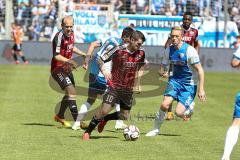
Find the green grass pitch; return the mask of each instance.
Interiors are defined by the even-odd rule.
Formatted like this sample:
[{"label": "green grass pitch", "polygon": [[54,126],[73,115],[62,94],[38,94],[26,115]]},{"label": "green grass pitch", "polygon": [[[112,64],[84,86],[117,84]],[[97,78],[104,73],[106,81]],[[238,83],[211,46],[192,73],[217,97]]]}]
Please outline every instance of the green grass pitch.
[{"label": "green grass pitch", "polygon": [[[221,160],[226,132],[231,123],[234,106],[235,95],[239,90],[240,75],[236,73],[206,73],[205,88],[208,98],[206,103],[200,103],[196,97],[196,105],[195,112],[191,121],[187,122],[180,120],[166,121],[161,128],[161,135],[149,138],[143,135],[152,128],[153,119],[149,118],[157,111],[162,99],[161,92],[156,96],[156,92],[152,97],[144,96],[136,98],[136,104],[133,108],[131,114],[131,119],[126,123],[135,125],[140,129],[141,135],[137,141],[133,142],[129,142],[125,141],[121,131],[115,131],[114,126],[114,121],[109,123],[104,131],[100,134],[95,131],[92,133],[93,139],[86,141],[81,141],[82,131],[73,131],[70,129],[63,128],[57,123],[53,121],[54,110],[55,106],[62,98],[62,93],[59,93],[49,87],[49,66],[0,65],[0,160],[77,160],[81,159],[88,160],[105,160],[109,159],[118,160],[128,159],[141,160]],[[74,73],[77,86],[87,87],[87,83],[83,81],[84,71],[80,69]],[[232,153],[231,160],[239,160],[240,156],[240,143],[239,141]],[[78,108],[87,99],[80,92],[77,98]],[[143,91],[150,91],[159,86],[148,84],[143,86]],[[99,99],[93,108],[99,105],[101,101]],[[158,85],[163,85],[160,81]],[[144,83],[148,81],[147,78]]]}]

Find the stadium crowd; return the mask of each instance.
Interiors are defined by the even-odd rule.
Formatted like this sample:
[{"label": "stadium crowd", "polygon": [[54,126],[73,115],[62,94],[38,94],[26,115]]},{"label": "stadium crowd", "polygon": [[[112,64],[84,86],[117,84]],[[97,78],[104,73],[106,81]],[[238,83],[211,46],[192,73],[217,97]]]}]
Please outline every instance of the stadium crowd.
[{"label": "stadium crowd", "polygon": [[[74,10],[76,6],[80,4],[84,6],[80,9],[95,10],[104,10],[104,7],[98,7],[104,5],[108,5],[113,6],[114,12],[118,12],[124,14],[143,14],[160,15],[173,16],[177,15],[182,16],[184,12],[192,12],[194,16],[207,17],[223,17],[224,12],[224,0],[151,0],[153,1],[145,0],[13,0],[13,11],[14,17],[16,22],[20,23],[28,40],[41,41],[50,40],[54,29],[56,29],[56,20],[58,19],[59,5],[61,6],[61,12],[66,12]],[[228,11],[230,20],[235,21],[240,30],[240,0],[228,0]],[[4,27],[6,10],[6,0],[0,0],[0,35],[4,35],[5,31]]]}]

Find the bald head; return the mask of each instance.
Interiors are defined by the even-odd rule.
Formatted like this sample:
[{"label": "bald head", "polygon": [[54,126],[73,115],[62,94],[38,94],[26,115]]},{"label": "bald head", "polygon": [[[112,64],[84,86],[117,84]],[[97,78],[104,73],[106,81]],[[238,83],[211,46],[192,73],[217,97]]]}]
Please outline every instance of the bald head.
[{"label": "bald head", "polygon": [[73,31],[73,17],[71,16],[67,16],[62,19],[62,24],[61,24],[63,31],[66,36],[69,36]]}]

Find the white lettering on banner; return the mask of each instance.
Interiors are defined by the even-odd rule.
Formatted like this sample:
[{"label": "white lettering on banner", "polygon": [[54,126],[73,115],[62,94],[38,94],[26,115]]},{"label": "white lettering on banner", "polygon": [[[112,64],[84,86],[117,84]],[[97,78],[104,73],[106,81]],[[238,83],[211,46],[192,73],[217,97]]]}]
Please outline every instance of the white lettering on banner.
[{"label": "white lettering on banner", "polygon": [[74,11],[74,17],[79,18],[77,17],[86,18],[95,18],[95,16],[93,12],[84,12],[78,11]]},{"label": "white lettering on banner", "polygon": [[108,23],[107,22],[107,13],[100,12],[94,11],[90,11],[86,10],[86,11],[75,10],[73,11],[74,25],[74,29],[75,35],[81,35],[76,41],[77,43],[90,42],[91,42],[102,37],[106,37],[106,33],[108,33],[110,28]]}]

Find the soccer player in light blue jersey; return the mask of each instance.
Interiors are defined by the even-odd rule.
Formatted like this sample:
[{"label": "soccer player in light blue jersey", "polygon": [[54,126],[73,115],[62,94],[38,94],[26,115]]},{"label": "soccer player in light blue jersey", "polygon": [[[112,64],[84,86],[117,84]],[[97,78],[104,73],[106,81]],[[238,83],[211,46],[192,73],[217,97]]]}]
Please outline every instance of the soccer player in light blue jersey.
[{"label": "soccer player in light blue jersey", "polygon": [[[171,31],[170,37],[171,37],[172,44],[166,51],[163,58],[162,65],[164,70],[162,73],[162,77],[169,77],[168,84],[165,90],[163,101],[158,112],[156,114],[153,130],[147,133],[146,136],[154,136],[158,135],[160,131],[160,127],[164,120],[167,111],[174,99],[178,102],[176,108],[176,116],[183,118],[185,117],[184,113],[191,105],[194,100],[197,90],[197,84],[199,78],[199,89],[198,96],[201,101],[205,101],[206,97],[204,89],[204,72],[200,62],[199,56],[197,52],[193,47],[186,43],[182,41],[183,33],[183,29],[180,27],[174,27]],[[168,71],[169,66],[172,68],[170,74]]]},{"label": "soccer player in light blue jersey", "polygon": [[[80,129],[80,124],[87,112],[96,100],[98,95],[100,95],[104,94],[106,89],[107,89],[107,83],[108,83],[104,77],[104,75],[100,72],[99,67],[97,63],[97,60],[99,56],[104,55],[109,52],[115,52],[118,47],[119,46],[127,43],[130,41],[130,37],[134,30],[134,29],[130,27],[125,27],[127,28],[124,28],[122,33],[121,38],[111,38],[107,39],[103,44],[101,40],[99,40],[92,42],[88,50],[86,59],[85,60],[85,68],[89,67],[88,66],[88,62],[90,58],[91,57],[90,66],[89,82],[88,97],[86,102],[82,104],[79,112],[78,115],[77,121],[73,124],[72,129],[76,130]],[[121,129],[127,126],[121,121],[123,120],[117,120],[116,123],[115,128],[117,129]],[[105,63],[104,66],[109,72],[111,71],[112,61]],[[100,47],[97,53],[92,56],[91,56],[93,52],[95,48]],[[120,111],[120,105],[115,103],[116,107],[116,111]]]},{"label": "soccer player in light blue jersey", "polygon": [[[223,160],[230,160],[230,155],[234,146],[237,142],[240,128],[240,92],[238,92],[236,96],[235,105],[235,111],[234,111],[232,124],[229,128],[227,132],[225,142],[224,153],[222,159]],[[239,68],[240,66],[240,36],[237,36],[237,41],[235,45],[236,48],[238,48],[236,52],[233,53],[233,57],[231,63],[232,67],[237,68]]]}]

